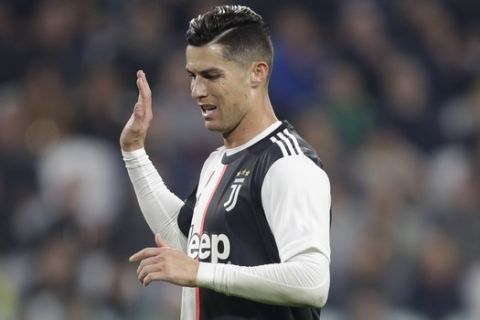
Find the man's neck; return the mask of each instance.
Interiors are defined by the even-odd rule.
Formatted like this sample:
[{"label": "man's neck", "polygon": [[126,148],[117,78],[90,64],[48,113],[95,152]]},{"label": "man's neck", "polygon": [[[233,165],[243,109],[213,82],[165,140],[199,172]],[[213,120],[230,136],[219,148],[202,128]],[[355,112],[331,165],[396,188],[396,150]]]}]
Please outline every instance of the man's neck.
[{"label": "man's neck", "polygon": [[235,128],[228,133],[223,135],[224,141],[224,146],[227,148],[235,148],[247,142],[259,134],[278,120],[274,113],[270,102],[267,97],[267,103],[260,108],[255,110],[255,112],[248,112],[245,116]]}]

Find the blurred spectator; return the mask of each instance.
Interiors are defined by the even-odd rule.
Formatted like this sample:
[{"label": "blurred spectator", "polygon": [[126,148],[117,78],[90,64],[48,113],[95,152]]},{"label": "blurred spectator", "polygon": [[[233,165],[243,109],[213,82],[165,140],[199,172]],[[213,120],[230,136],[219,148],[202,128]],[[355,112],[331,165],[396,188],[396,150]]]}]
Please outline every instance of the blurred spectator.
[{"label": "blurred spectator", "polygon": [[445,138],[448,143],[458,143],[470,146],[475,144],[476,137],[480,131],[480,76],[478,76],[472,83],[464,94],[454,97],[446,102],[439,114],[440,125],[441,133]]},{"label": "blurred spectator", "polygon": [[353,289],[348,298],[348,307],[346,315],[343,319],[368,320],[425,320],[429,318],[420,313],[414,312],[393,306],[383,294],[381,290],[375,288],[365,287],[366,288]]},{"label": "blurred spectator", "polygon": [[382,12],[378,2],[371,0],[366,0],[362,1],[346,1],[342,2],[337,25],[337,30],[338,34],[335,40],[339,41],[337,50],[345,59],[356,64],[366,80],[366,83],[369,88],[373,88],[378,80],[376,80],[376,75],[382,65],[382,61],[392,53],[393,49],[391,43],[393,39],[389,37],[388,32],[387,18]]},{"label": "blurred spectator", "polygon": [[334,125],[338,135],[347,149],[353,148],[364,143],[375,124],[375,103],[366,90],[364,80],[358,71],[355,67],[346,63],[339,63],[331,66],[330,71],[326,73],[325,94],[325,107],[327,111],[330,122]]},{"label": "blurred spectator", "polygon": [[[75,222],[82,228],[88,229],[93,228],[104,228],[109,226],[122,205],[123,188],[119,185],[120,179],[118,178],[120,166],[114,150],[108,145],[93,139],[79,137],[63,138],[59,144],[49,149],[39,163],[39,177],[42,191],[41,195],[50,212],[54,214],[66,214],[71,215]],[[75,160],[81,158],[81,163]]]},{"label": "blurred spectator", "polygon": [[272,98],[272,102],[278,115],[283,118],[291,118],[296,116],[315,95],[318,79],[317,75],[326,59],[326,49],[323,44],[322,39],[321,27],[312,14],[300,5],[289,4],[280,7],[275,13],[273,38],[274,50],[274,67],[269,87]]},{"label": "blurred spectator", "polygon": [[102,138],[111,142],[117,140],[119,133],[123,127],[123,118],[128,117],[126,101],[129,93],[124,85],[118,69],[108,65],[99,65],[90,67],[85,73],[82,84],[75,93],[76,109],[76,131],[85,134],[92,135],[98,138]]},{"label": "blurred spectator", "polygon": [[12,85],[4,85],[0,90],[0,197],[0,215],[2,219],[0,226],[0,252],[6,252],[10,251],[16,247],[11,228],[11,222],[13,218],[13,210],[16,205],[36,191],[36,177],[34,167],[34,161],[31,156],[26,150],[24,142],[24,135],[27,125],[27,114],[22,107],[22,98],[20,89]]},{"label": "blurred spectator", "polygon": [[403,23],[406,24],[415,41],[414,50],[424,57],[426,62],[425,65],[430,68],[434,82],[437,96],[442,98],[446,96],[445,94],[451,94],[463,89],[464,81],[469,72],[463,68],[464,60],[462,44],[462,39],[459,35],[458,25],[451,14],[450,15],[444,1],[431,1],[433,0],[421,1],[408,0],[406,1],[394,1],[396,8],[402,15]]},{"label": "blurred spectator", "polygon": [[391,56],[384,63],[382,70],[382,97],[383,107],[381,111],[381,122],[384,126],[392,128],[404,137],[424,151],[428,152],[436,148],[442,140],[439,129],[437,114],[434,110],[432,104],[431,88],[429,79],[424,69],[411,57],[404,55]]},{"label": "blurred spectator", "polygon": [[471,266],[464,275],[461,283],[462,291],[461,295],[462,299],[463,309],[461,310],[456,310],[456,312],[452,312],[449,316],[444,319],[449,320],[471,320],[476,319],[480,317],[480,266],[477,261],[471,265]]},{"label": "blurred spectator", "polygon": [[459,276],[459,252],[452,239],[439,230],[434,230],[426,233],[424,242],[419,249],[419,257],[417,268],[413,276],[414,278],[412,290],[410,296],[409,304],[415,309],[424,313],[433,319],[441,319],[460,308],[460,300],[458,284]]}]

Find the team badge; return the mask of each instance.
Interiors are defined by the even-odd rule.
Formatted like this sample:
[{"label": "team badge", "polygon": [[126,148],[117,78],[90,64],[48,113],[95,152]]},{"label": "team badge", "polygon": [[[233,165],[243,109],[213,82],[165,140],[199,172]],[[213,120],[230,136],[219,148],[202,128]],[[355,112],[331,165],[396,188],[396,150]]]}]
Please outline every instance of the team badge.
[{"label": "team badge", "polygon": [[234,181],[230,187],[231,191],[227,201],[224,203],[224,207],[227,212],[231,211],[235,206],[237,202],[239,193],[242,186],[247,176],[248,177],[250,173],[250,171],[245,169],[237,172],[236,179],[235,177]]}]

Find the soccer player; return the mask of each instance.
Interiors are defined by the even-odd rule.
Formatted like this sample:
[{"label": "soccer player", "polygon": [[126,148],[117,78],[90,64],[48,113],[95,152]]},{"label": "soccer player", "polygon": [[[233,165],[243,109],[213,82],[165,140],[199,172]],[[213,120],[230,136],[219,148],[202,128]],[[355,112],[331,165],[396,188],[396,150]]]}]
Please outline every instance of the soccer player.
[{"label": "soccer player", "polygon": [[145,219],[155,234],[156,247],[146,248],[130,256],[130,261],[139,262],[138,278],[145,286],[154,281],[166,281],[183,287],[181,319],[319,319],[321,307],[326,303],[330,281],[329,267],[330,255],[329,235],[331,198],[329,180],[311,146],[299,136],[291,125],[276,118],[268,94],[268,84],[272,68],[272,43],[262,18],[246,6],[219,6],[191,20],[187,33],[186,70],[191,80],[191,95],[197,103],[207,129],[220,133],[225,144],[213,151],[204,164],[196,188],[184,202],[169,191],[144,151],[144,142],[152,117],[151,92],[144,71],[137,72],[138,100],[120,138],[123,157]]}]

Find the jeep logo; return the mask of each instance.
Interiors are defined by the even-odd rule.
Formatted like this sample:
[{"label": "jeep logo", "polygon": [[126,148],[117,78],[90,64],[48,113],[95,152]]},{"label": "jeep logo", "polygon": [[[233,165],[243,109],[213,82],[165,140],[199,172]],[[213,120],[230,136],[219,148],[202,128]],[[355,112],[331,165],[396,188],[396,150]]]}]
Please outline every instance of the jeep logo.
[{"label": "jeep logo", "polygon": [[190,230],[190,234],[188,246],[187,250],[188,256],[194,259],[198,258],[201,261],[206,261],[210,258],[212,263],[217,263],[221,260],[225,261],[229,258],[230,252],[230,242],[228,237],[224,234],[214,234],[210,235],[205,233],[201,235],[197,233],[192,234],[193,230],[193,224]]}]

